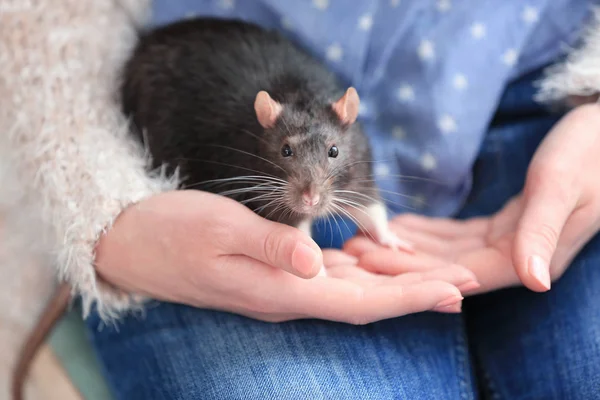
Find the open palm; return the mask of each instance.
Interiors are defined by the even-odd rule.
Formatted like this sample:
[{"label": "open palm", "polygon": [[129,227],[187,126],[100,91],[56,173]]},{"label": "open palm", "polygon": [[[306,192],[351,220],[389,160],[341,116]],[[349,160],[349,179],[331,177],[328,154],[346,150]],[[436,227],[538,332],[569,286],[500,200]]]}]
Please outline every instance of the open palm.
[{"label": "open palm", "polygon": [[596,176],[600,166],[600,105],[594,104],[579,107],[568,114],[552,129],[539,147],[529,167],[523,192],[506,204],[504,208],[492,216],[462,221],[422,217],[408,214],[400,216],[391,221],[391,228],[402,238],[413,242],[417,250],[415,254],[391,252],[377,246],[365,237],[357,236],[346,243],[345,251],[359,259],[359,265],[374,272],[393,274],[410,269],[424,269],[435,268],[449,261],[462,265],[474,272],[480,285],[473,293],[493,290],[522,284],[534,291],[550,290],[551,282],[561,276],[577,253],[600,230],[600,185]]}]

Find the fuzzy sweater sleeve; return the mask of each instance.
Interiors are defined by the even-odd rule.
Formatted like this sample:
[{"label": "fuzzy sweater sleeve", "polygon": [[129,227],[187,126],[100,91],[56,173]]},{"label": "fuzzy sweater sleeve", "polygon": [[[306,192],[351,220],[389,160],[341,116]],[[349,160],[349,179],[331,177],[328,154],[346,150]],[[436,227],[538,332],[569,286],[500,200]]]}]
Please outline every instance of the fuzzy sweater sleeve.
[{"label": "fuzzy sweater sleeve", "polygon": [[571,105],[575,105],[596,100],[600,91],[600,7],[594,7],[592,18],[589,26],[584,27],[582,39],[579,46],[571,50],[565,60],[547,69],[545,76],[539,83],[539,90],[537,94],[537,100],[544,102],[565,102]]},{"label": "fuzzy sweater sleeve", "polygon": [[13,241],[17,237],[31,247],[42,248],[47,260],[56,267],[60,278],[69,282],[83,301],[85,316],[94,304],[103,318],[108,319],[139,305],[140,299],[117,290],[98,278],[94,269],[94,247],[101,233],[108,229],[122,210],[130,205],[154,194],[177,188],[176,180],[148,170],[148,158],[128,133],[126,121],[120,110],[118,93],[119,73],[136,40],[136,25],[144,22],[149,5],[147,0],[112,0],[93,1],[71,0],[0,0],[0,144],[3,156],[2,160],[13,172],[11,187],[0,187],[0,191],[20,192],[19,201],[10,208],[10,213],[33,225],[21,232],[8,232]]}]

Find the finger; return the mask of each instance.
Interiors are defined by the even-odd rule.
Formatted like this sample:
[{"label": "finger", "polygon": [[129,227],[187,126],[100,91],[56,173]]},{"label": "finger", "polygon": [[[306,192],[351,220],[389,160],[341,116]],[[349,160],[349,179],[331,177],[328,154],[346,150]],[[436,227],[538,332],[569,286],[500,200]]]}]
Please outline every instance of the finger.
[{"label": "finger", "polygon": [[571,214],[564,227],[550,266],[551,276],[555,278],[560,277],[567,267],[586,244],[597,232],[597,225],[589,222],[594,220],[594,211],[586,207],[582,207],[577,209]]},{"label": "finger", "polygon": [[488,247],[461,255],[456,261],[463,265],[475,274],[478,283],[480,287],[470,291],[471,295],[480,293],[489,292],[500,289],[511,287],[520,286],[521,284],[512,263],[510,256],[510,252],[513,241],[513,236],[507,236],[506,238],[498,241],[495,247]]},{"label": "finger", "polygon": [[[390,229],[399,236],[405,238],[409,241],[414,244],[414,248],[418,251],[445,258],[455,258],[457,254],[484,247],[486,243],[484,236],[461,237],[457,239],[447,239],[434,236],[433,234],[416,231],[409,231],[397,226],[390,226]],[[354,256],[359,257],[367,252],[378,250],[381,247],[365,236],[357,235],[346,242],[343,248],[345,252]]]},{"label": "finger", "polygon": [[428,281],[404,286],[400,285],[378,286],[364,288],[351,282],[333,278],[318,278],[313,280],[297,280],[297,285],[292,285],[286,289],[288,306],[294,309],[292,313],[305,315],[309,317],[361,325],[381,320],[429,310],[442,305],[454,304],[462,300],[462,296],[456,287],[446,282],[440,281]]},{"label": "finger", "polygon": [[457,287],[463,295],[470,293],[480,287],[474,273],[464,267],[458,266],[451,266],[434,270],[422,272],[414,272],[406,273],[394,276],[377,274],[371,273],[357,266],[346,265],[342,266],[338,266],[328,269],[328,276],[348,280],[365,287],[376,285],[403,285],[414,284],[430,280],[441,280],[449,283]]},{"label": "finger", "polygon": [[328,277],[342,279],[355,283],[364,287],[382,284],[389,280],[390,277],[385,275],[375,274],[353,265],[338,265],[327,269]]},{"label": "finger", "polygon": [[244,254],[268,265],[279,268],[303,278],[312,278],[318,273],[323,264],[323,255],[318,245],[307,235],[300,230],[292,227],[267,220],[257,215],[248,216],[248,217],[238,220],[230,237],[230,249],[235,254]]},{"label": "finger", "polygon": [[567,190],[559,177],[548,176],[549,170],[544,173],[528,177],[522,215],[518,223],[514,240],[513,261],[517,274],[525,286],[535,291],[545,291],[550,289],[551,283],[549,269],[557,244],[565,223],[575,207],[577,198],[574,192]]},{"label": "finger", "polygon": [[406,230],[414,230],[430,234],[441,237],[450,238],[455,238],[469,236],[479,236],[484,235],[487,231],[489,222],[489,218],[474,218],[466,220],[460,220],[444,218],[436,218],[423,216],[416,214],[405,213],[397,216],[389,223],[393,226],[397,226],[402,227]]},{"label": "finger", "polygon": [[358,259],[347,253],[343,251],[332,249],[322,250],[323,258],[323,262],[325,266],[329,268],[338,265],[355,265],[358,263]]},{"label": "finger", "polygon": [[494,242],[510,232],[513,232],[519,221],[522,215],[524,201],[522,195],[519,195],[509,200],[502,209],[493,216],[490,221],[490,229],[486,236],[488,242]]},{"label": "finger", "polygon": [[444,281],[456,286],[463,295],[471,292],[480,287],[480,286],[474,273],[464,267],[455,265],[443,268],[421,272],[415,272],[402,274],[395,277],[387,277],[379,284],[400,284],[404,285],[413,284],[426,281]]},{"label": "finger", "polygon": [[359,259],[359,265],[363,268],[369,271],[383,274],[394,275],[407,272],[420,271],[442,268],[452,264],[447,261],[437,257],[433,257],[422,253],[410,254],[395,252],[391,249],[382,248],[363,254]]},{"label": "finger", "polygon": [[436,236],[430,233],[424,233],[416,230],[408,231],[403,229],[400,233],[398,227],[392,225],[391,230],[404,237],[413,243],[415,248],[422,252],[432,255],[447,258],[453,258],[456,254],[484,247],[486,243],[484,236],[467,236],[452,239]]},{"label": "finger", "polygon": [[365,253],[377,250],[381,247],[371,239],[361,234],[362,235],[357,235],[346,241],[343,246],[343,251],[348,254],[357,258],[361,257]]}]

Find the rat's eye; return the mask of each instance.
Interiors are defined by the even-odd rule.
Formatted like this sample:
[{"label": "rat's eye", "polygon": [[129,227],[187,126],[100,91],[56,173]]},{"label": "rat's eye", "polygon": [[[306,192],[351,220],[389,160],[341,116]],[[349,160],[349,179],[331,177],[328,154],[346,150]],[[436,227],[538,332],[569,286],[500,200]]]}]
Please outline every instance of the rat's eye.
[{"label": "rat's eye", "polygon": [[293,155],[293,152],[290,146],[286,144],[282,147],[281,152],[282,156],[285,157],[289,157]]},{"label": "rat's eye", "polygon": [[328,156],[332,158],[336,158],[338,156],[339,152],[338,148],[334,145],[329,149]]}]

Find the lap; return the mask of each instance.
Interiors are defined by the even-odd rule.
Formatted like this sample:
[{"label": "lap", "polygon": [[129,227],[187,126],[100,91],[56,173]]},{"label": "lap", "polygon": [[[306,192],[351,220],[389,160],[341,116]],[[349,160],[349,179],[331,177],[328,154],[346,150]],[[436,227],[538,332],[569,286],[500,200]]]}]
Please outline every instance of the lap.
[{"label": "lap", "polygon": [[150,307],[143,318],[127,318],[116,330],[106,327],[99,331],[97,316],[88,321],[89,332],[115,394],[120,399],[280,399],[411,399],[430,398],[443,399],[474,398],[473,385],[461,316],[425,313],[363,326],[353,326],[322,321],[308,320],[276,324],[264,323],[228,313],[196,309],[179,305],[160,303],[155,307]]},{"label": "lap", "polygon": [[468,330],[474,356],[481,370],[485,384],[490,392],[498,394],[499,398],[522,399],[592,399],[600,397],[600,312],[598,306],[598,295],[600,291],[600,237],[596,237],[580,254],[560,280],[554,284],[551,291],[541,294],[522,289],[511,289],[470,299],[465,308],[468,324]]},{"label": "lap", "polygon": [[[600,236],[596,236],[580,253],[560,280],[546,294],[535,293],[523,288],[504,290],[468,299],[464,307],[470,344],[484,386],[492,394],[508,399],[590,399],[600,397],[600,315],[598,299],[600,292]],[[521,191],[529,162],[539,143],[558,117],[546,114],[536,106],[531,118],[521,117],[515,121],[504,118],[490,130],[474,168],[473,190],[460,216],[464,218],[479,215],[488,215],[500,209],[509,198]]]},{"label": "lap", "polygon": [[[541,294],[522,289],[511,289],[474,297],[465,301],[466,332],[461,316],[424,313],[358,327],[312,320],[275,324],[263,323],[231,314],[162,303],[148,309],[144,318],[128,318],[118,326],[118,331],[106,327],[98,331],[98,319],[94,316],[87,321],[92,341],[99,355],[117,398],[124,399],[297,399],[368,399],[475,398],[470,359],[474,359],[481,385],[494,397],[513,399],[596,399],[600,390],[600,314],[597,307],[600,290],[600,238],[596,237],[585,248],[550,292]],[[499,209],[507,199],[521,190],[529,161],[538,144],[556,120],[530,101],[532,89],[525,84],[525,91],[509,93],[513,104],[506,108],[521,110],[515,118],[499,118],[504,121],[491,127],[474,168],[473,190],[460,217],[491,214]]]}]

